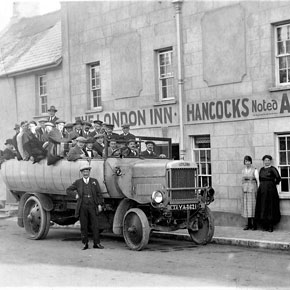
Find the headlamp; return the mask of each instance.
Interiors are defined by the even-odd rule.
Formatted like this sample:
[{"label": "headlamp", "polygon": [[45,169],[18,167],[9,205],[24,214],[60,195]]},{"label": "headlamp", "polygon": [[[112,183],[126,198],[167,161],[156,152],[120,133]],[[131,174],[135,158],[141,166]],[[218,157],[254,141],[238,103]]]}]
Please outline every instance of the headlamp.
[{"label": "headlamp", "polygon": [[163,193],[159,191],[155,191],[153,192],[151,197],[154,203],[159,204],[163,201]]}]

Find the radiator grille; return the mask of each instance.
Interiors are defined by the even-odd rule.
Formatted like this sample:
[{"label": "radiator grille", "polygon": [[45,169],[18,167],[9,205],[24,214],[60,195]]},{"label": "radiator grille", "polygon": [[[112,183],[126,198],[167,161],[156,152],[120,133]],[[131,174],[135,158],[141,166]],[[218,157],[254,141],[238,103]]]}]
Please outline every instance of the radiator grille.
[{"label": "radiator grille", "polygon": [[[171,188],[171,203],[182,202],[180,201],[188,202],[192,202],[196,199],[197,195],[195,190],[191,189],[191,190],[185,188],[190,188],[196,187],[195,170],[196,169],[188,168],[182,168],[178,169],[174,168],[169,175],[171,179],[169,182],[169,188]],[[174,188],[180,188],[175,191]],[[182,188],[184,188],[184,189],[179,189]]]}]

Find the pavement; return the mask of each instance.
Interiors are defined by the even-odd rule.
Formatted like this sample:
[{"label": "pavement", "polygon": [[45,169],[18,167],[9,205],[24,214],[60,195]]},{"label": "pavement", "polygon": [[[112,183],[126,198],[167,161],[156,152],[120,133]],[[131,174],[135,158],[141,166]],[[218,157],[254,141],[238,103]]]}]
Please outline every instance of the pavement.
[{"label": "pavement", "polygon": [[[249,230],[246,231],[239,227],[215,226],[215,230],[213,238],[211,243],[216,244],[239,246],[247,247],[252,248],[259,248],[277,250],[283,250],[290,251],[290,232],[283,230],[275,230],[272,232],[263,231],[259,229],[255,231]],[[187,231],[188,230],[180,230],[173,232],[154,232],[152,236],[156,237],[168,239],[182,240],[191,241],[191,239]],[[17,222],[17,206],[10,206],[10,208],[0,209],[0,220],[3,218],[13,218]],[[71,227],[79,227],[78,221],[75,225],[69,226],[64,226],[64,228]],[[63,227],[55,224],[53,227]]]}]

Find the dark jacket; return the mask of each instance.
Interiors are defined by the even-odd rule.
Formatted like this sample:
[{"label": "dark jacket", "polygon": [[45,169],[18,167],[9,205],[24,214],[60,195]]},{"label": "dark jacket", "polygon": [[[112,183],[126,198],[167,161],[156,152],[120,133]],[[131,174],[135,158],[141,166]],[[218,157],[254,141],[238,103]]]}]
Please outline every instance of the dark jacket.
[{"label": "dark jacket", "polygon": [[144,150],[146,151],[142,151],[140,155],[143,157],[148,158],[156,158],[157,156],[158,155],[154,152],[153,151],[151,155],[148,151],[149,150]]},{"label": "dark jacket", "polygon": [[[76,198],[76,191],[80,197],[77,199],[77,203],[75,211],[75,216],[77,217],[79,216],[80,208],[82,203],[83,197],[83,191],[84,183],[83,178],[76,180],[73,184],[66,189],[67,194],[72,195]],[[100,187],[98,182],[97,179],[93,178],[90,177],[89,182],[91,186],[93,195],[93,197],[96,207],[96,211],[98,211],[98,205],[103,205],[104,201],[103,197],[101,193]]]},{"label": "dark jacket", "polygon": [[121,139],[128,140],[135,140],[136,139],[135,136],[136,135],[134,135],[130,133],[129,133],[126,135],[123,133],[119,135],[120,140]]},{"label": "dark jacket", "polygon": [[80,148],[78,145],[76,145],[70,149],[67,155],[67,160],[70,161],[75,161],[81,158],[81,155],[85,153],[85,150]]}]

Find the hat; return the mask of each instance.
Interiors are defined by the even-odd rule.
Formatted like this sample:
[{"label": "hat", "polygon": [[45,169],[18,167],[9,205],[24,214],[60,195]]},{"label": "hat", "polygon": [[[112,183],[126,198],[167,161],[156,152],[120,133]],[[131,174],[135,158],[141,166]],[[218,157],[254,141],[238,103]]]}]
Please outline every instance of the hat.
[{"label": "hat", "polygon": [[130,139],[126,141],[129,143],[132,142],[136,143],[138,142],[134,139]]},{"label": "hat", "polygon": [[60,119],[56,121],[56,124],[63,123],[65,124],[66,122],[64,120],[60,120]]},{"label": "hat", "polygon": [[123,138],[118,138],[117,143],[119,144],[123,144],[128,142],[129,141]]},{"label": "hat", "polygon": [[45,126],[49,126],[54,127],[56,126],[51,122],[47,122],[46,121]]},{"label": "hat", "polygon": [[15,124],[14,130],[20,129],[20,125],[19,124]]},{"label": "hat", "polygon": [[66,123],[64,127],[67,128],[71,128],[75,125],[72,123],[67,123],[67,125]]},{"label": "hat", "polygon": [[56,110],[55,106],[50,106],[50,108],[46,111],[53,111],[57,112],[57,108]]},{"label": "hat", "polygon": [[97,134],[93,137],[96,139],[99,138],[103,138],[105,136],[102,134]]},{"label": "hat", "polygon": [[83,121],[83,123],[82,124],[86,126],[92,127],[92,124],[91,123],[87,121]]},{"label": "hat", "polygon": [[75,123],[74,124],[74,125],[79,124],[83,124],[83,121],[80,119],[76,119]]},{"label": "hat", "polygon": [[92,137],[91,137],[87,139],[86,143],[95,143],[95,139]]},{"label": "hat", "polygon": [[77,141],[81,142],[86,143],[87,140],[85,140],[87,139],[81,136],[80,136],[76,138],[76,142]]},{"label": "hat", "polygon": [[94,120],[93,123],[98,123],[96,124],[102,125],[104,123],[102,121],[98,120]]},{"label": "hat", "polygon": [[145,143],[146,145],[151,144],[155,145],[155,143],[154,142],[149,140],[150,141],[146,141]]},{"label": "hat", "polygon": [[42,119],[38,120],[38,123],[43,123],[47,122],[47,119]]},{"label": "hat", "polygon": [[29,122],[28,125],[33,124],[36,126],[37,126],[37,123],[33,120]]},{"label": "hat", "polygon": [[11,144],[9,145],[13,145],[13,140],[11,139],[7,139],[4,145]]},{"label": "hat", "polygon": [[125,128],[130,128],[130,124],[129,123],[125,123],[120,127]]},{"label": "hat", "polygon": [[23,121],[20,123],[20,127],[21,126],[28,123],[27,121]]},{"label": "hat", "polygon": [[106,123],[104,123],[102,124],[109,128],[113,129],[114,127],[114,125],[112,124]]},{"label": "hat", "polygon": [[83,165],[80,167],[80,171],[87,170],[85,169],[91,170],[92,167],[88,165]]}]

